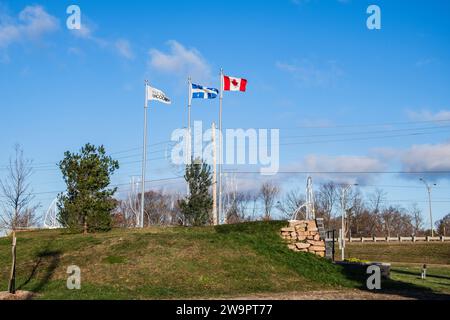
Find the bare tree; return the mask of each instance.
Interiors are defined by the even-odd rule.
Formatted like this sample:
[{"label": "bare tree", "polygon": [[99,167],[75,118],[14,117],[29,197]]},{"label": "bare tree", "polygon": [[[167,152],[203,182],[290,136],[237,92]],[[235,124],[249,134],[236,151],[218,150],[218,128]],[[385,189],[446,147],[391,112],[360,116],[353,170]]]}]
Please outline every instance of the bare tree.
[{"label": "bare tree", "polygon": [[420,208],[418,207],[417,203],[414,203],[411,207],[409,211],[412,218],[412,222],[414,230],[413,231],[416,236],[419,234],[423,227],[423,221],[422,212]]},{"label": "bare tree", "polygon": [[260,196],[258,190],[253,190],[248,192],[249,198],[249,205],[251,208],[251,215],[250,220],[254,221],[257,220],[258,210],[258,203],[260,199]]},{"label": "bare tree", "polygon": [[[300,190],[296,189],[297,190],[292,190],[286,193],[281,201],[279,201],[277,205],[277,209],[281,211],[283,214],[283,219],[291,219],[292,215],[301,205],[305,203],[305,195],[300,192]],[[304,219],[305,217],[305,213],[307,211],[302,212],[303,217],[299,217],[300,219]]]},{"label": "bare tree", "polygon": [[[145,193],[144,222],[144,226],[157,225],[183,225],[183,218],[177,201],[183,197],[179,194],[167,192],[163,190],[151,190]],[[131,191],[124,200],[117,200],[117,206],[113,215],[114,225],[117,227],[131,228],[136,227],[136,217],[139,213],[140,203],[140,193]]]},{"label": "bare tree", "polygon": [[19,145],[15,145],[15,157],[10,159],[5,180],[0,180],[0,198],[1,202],[0,225],[0,229],[12,230],[12,257],[11,272],[9,280],[8,289],[9,293],[16,294],[16,230],[23,228],[27,228],[36,224],[37,220],[36,211],[39,205],[32,205],[34,198],[29,182],[29,180],[33,172],[32,167],[32,161],[24,159],[23,152]]},{"label": "bare tree", "polygon": [[320,185],[319,191],[316,193],[315,198],[316,215],[324,218],[324,221],[327,228],[331,229],[335,229],[338,227],[332,223],[334,217],[333,214],[337,201],[338,203],[339,197],[337,191],[337,185],[333,182],[329,182],[324,184]]},{"label": "bare tree", "polygon": [[372,212],[374,214],[378,215],[380,212],[386,199],[386,193],[381,189],[376,189],[374,192],[369,195],[368,200],[369,204],[369,208]]},{"label": "bare tree", "polygon": [[[251,207],[254,202],[254,192],[248,191],[246,192],[238,192],[233,194],[232,201],[227,211],[227,222],[232,224],[235,223],[239,223],[247,221],[251,221],[253,218],[251,212],[252,212]],[[253,210],[254,213],[254,207]]]},{"label": "bare tree", "polygon": [[390,206],[382,210],[380,215],[384,229],[385,233],[389,238],[392,234],[399,235],[411,235],[413,232],[413,227],[412,220],[411,216],[405,213],[405,209],[399,206]]},{"label": "bare tree", "polygon": [[347,211],[347,222],[346,233],[350,235],[360,234],[365,227],[363,224],[366,210],[365,202],[363,196],[359,190],[355,189],[356,190],[352,193],[351,202],[351,207]]},{"label": "bare tree", "polygon": [[440,235],[446,236],[450,230],[450,214],[448,214],[445,216],[440,220],[439,220],[435,223],[436,227],[437,230]]},{"label": "bare tree", "polygon": [[119,202],[116,212],[115,216],[116,220],[116,225],[128,228],[133,228],[137,226],[137,219],[140,213],[141,202],[140,201],[140,194],[138,191],[138,183],[133,179],[130,184],[130,189],[125,200]]},{"label": "bare tree", "polygon": [[172,225],[180,223],[181,215],[180,209],[176,201],[182,198],[178,195],[174,195],[169,193],[164,192],[164,190],[151,190],[145,193],[144,210],[145,215],[144,218],[144,225]]},{"label": "bare tree", "polygon": [[15,145],[15,158],[10,158],[5,180],[0,180],[0,198],[2,211],[0,214],[0,228],[14,231],[21,228],[28,228],[36,225],[38,220],[36,212],[40,205],[38,204],[33,204],[35,197],[33,196],[29,181],[33,173],[32,165],[32,161],[24,158],[23,151],[19,145]]},{"label": "bare tree", "polygon": [[271,215],[272,209],[274,206],[275,201],[280,191],[279,187],[275,184],[272,182],[266,182],[261,186],[260,193],[264,207],[264,219],[267,220],[271,220]]}]

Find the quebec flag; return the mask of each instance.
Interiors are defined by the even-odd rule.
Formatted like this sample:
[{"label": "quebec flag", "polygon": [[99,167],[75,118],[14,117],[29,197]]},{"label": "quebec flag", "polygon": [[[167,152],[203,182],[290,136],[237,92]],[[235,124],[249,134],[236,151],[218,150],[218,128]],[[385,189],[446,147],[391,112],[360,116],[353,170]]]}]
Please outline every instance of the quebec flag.
[{"label": "quebec flag", "polygon": [[214,88],[210,88],[204,87],[200,85],[194,84],[192,82],[191,86],[190,95],[190,99],[214,99],[218,96],[219,92],[219,90]]}]

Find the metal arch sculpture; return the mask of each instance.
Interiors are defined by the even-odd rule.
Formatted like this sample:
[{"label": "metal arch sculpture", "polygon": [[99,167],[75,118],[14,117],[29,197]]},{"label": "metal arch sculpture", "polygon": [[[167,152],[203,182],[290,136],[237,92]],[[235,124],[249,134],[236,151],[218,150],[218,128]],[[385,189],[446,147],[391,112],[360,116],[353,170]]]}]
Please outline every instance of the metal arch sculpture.
[{"label": "metal arch sculpture", "polygon": [[300,206],[294,211],[292,215],[291,220],[296,220],[298,215],[303,208],[307,209],[306,210],[306,220],[314,220],[315,218],[314,196],[313,188],[313,184],[312,177],[308,177],[307,179],[306,192],[306,202]]},{"label": "metal arch sculpture", "polygon": [[50,205],[45,215],[43,225],[45,229],[56,229],[64,227],[59,223],[59,222],[57,218],[58,212],[58,205],[57,207],[58,198],[55,198]]}]

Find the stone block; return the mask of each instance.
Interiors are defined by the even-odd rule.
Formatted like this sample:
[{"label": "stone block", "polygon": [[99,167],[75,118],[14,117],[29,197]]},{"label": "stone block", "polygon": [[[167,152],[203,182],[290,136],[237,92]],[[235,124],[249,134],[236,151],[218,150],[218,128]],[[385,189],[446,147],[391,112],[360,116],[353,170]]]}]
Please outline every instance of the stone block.
[{"label": "stone block", "polygon": [[325,258],[325,252],[323,251],[318,252],[314,253],[318,256],[323,258],[324,256]]},{"label": "stone block", "polygon": [[301,250],[302,249],[306,249],[310,247],[311,245],[312,244],[304,243],[297,243],[295,244],[297,248]]}]

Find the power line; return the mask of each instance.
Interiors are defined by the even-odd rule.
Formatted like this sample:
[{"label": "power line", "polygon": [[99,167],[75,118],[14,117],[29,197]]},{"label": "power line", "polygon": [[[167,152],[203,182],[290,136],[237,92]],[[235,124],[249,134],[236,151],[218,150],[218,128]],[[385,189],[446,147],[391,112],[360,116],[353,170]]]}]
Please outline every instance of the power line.
[{"label": "power line", "polygon": [[[363,184],[359,184],[360,187],[370,187],[389,188],[397,188],[416,189],[423,189],[423,186],[415,186],[397,185],[379,185]],[[450,189],[450,187],[435,186],[434,189]]]},{"label": "power line", "polygon": [[445,119],[441,120],[435,120],[413,121],[396,122],[378,123],[352,124],[330,125],[321,125],[313,126],[315,125],[309,126],[300,126],[281,128],[279,129],[290,130],[294,130],[303,128],[304,129],[324,129],[341,128],[345,128],[368,127],[380,127],[384,126],[407,125],[414,124],[437,123],[445,123],[450,122],[450,119]]},{"label": "power line", "polygon": [[450,126],[436,126],[432,127],[410,128],[397,129],[389,130],[363,131],[355,132],[357,131],[342,133],[325,134],[303,135],[297,135],[281,137],[284,139],[297,138],[325,137],[332,136],[344,136],[351,135],[372,134],[385,134],[391,132],[402,132],[406,131],[425,130],[435,130],[445,128],[450,128]]},{"label": "power line", "polygon": [[297,145],[313,144],[324,143],[339,142],[358,141],[373,140],[389,138],[393,138],[411,136],[426,135],[440,133],[446,133],[450,132],[450,130],[443,130],[445,131],[431,132],[422,132],[406,134],[390,135],[380,136],[355,138],[341,139],[326,140],[310,141],[297,142],[281,143],[279,144],[280,146]]},{"label": "power line", "polygon": [[[184,179],[184,178],[179,176],[177,177],[167,178],[148,180],[146,180],[146,183],[150,183],[166,181],[170,181]],[[25,196],[32,196],[50,194],[61,193],[65,191],[63,190],[58,190],[54,191],[36,192],[34,192],[30,193]],[[122,183],[120,184],[112,184],[107,187],[109,188],[113,187],[118,187],[128,185],[130,185],[130,183]],[[5,196],[0,196],[1,197],[5,198]]]},{"label": "power line", "polygon": [[[377,123],[355,124],[332,125],[312,126],[299,126],[288,128],[278,128],[284,130],[292,130],[304,128],[317,128],[321,129],[344,128],[369,127],[379,127],[383,126],[404,125],[416,124],[435,123],[446,123],[450,122],[450,119],[443,120],[437,120],[417,121],[397,122]],[[328,136],[360,134],[368,134],[383,133],[387,131],[373,131],[371,132],[360,132],[344,133],[328,134],[318,135],[288,136],[284,138],[305,137],[303,138],[323,136]],[[426,130],[435,129],[446,128],[450,127],[450,126],[439,126],[435,127],[410,128],[391,130],[386,130],[389,132],[405,131],[420,130]],[[114,155],[126,153],[138,150],[142,150],[142,146],[132,148],[118,151],[110,153],[110,155]],[[166,140],[155,143],[146,145],[149,147],[162,145],[167,144],[173,144],[177,142],[170,140]],[[53,162],[46,162],[42,163],[37,163],[33,165],[33,168],[37,168],[50,166],[57,165]],[[0,170],[4,168],[8,168],[8,165],[1,165]]]},{"label": "power line", "polygon": [[[450,171],[393,171],[279,171],[275,174],[450,174]],[[224,171],[224,173],[233,173],[246,174],[260,174],[260,171]]]},{"label": "power line", "polygon": [[[47,168],[55,166],[59,165],[58,164],[54,162],[48,162],[44,163],[42,163],[30,164],[33,169]],[[114,155],[127,153],[132,151],[141,150],[142,150],[142,147],[135,147],[137,148],[133,148],[119,151],[108,154],[110,155]],[[148,147],[157,146],[165,144],[169,145],[174,143],[174,141],[168,140],[157,143],[147,145]],[[155,151],[148,152],[147,154],[153,154],[159,152],[168,150],[165,147],[164,149],[160,149]],[[2,165],[1,167],[0,165],[0,170],[9,168],[9,165]],[[128,158],[132,156],[123,156],[125,157],[120,157],[114,159],[117,160]],[[134,155],[137,156],[142,156],[142,153],[141,153]]]},{"label": "power line", "polygon": [[[55,164],[55,167],[51,168],[52,167],[41,169],[33,169],[34,172],[55,172],[60,170]],[[131,164],[142,163],[141,159],[137,161],[122,162],[118,164],[121,166],[127,165]],[[163,156],[165,157],[151,158],[153,159],[147,159],[147,162],[157,161],[167,159],[167,156]],[[0,170],[2,170],[1,167]]]}]

